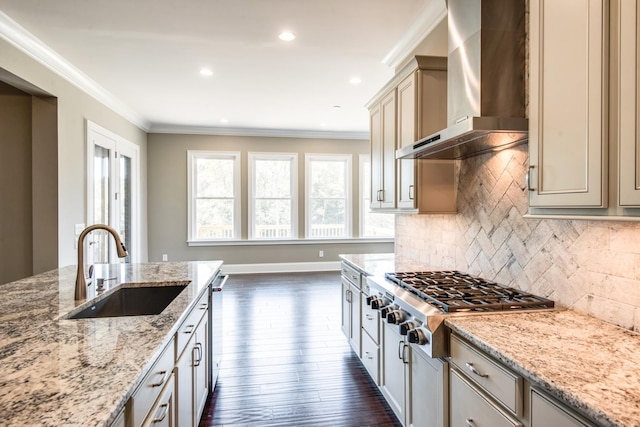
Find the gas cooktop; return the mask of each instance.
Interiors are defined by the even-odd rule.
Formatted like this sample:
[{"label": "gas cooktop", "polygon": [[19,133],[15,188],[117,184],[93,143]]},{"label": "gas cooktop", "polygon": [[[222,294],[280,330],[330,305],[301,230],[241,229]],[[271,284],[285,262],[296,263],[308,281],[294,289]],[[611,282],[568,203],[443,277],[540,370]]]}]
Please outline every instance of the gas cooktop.
[{"label": "gas cooktop", "polygon": [[423,272],[402,272],[386,273],[384,277],[412,293],[422,300],[439,307],[444,313],[466,311],[499,311],[519,309],[554,308],[554,301],[513,288],[503,286],[493,282],[457,271],[425,271]]}]

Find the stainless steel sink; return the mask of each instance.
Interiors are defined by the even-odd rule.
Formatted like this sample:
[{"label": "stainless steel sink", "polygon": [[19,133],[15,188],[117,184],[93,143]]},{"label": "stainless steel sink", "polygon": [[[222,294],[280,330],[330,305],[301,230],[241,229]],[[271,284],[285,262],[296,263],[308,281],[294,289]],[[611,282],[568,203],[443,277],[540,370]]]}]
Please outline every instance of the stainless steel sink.
[{"label": "stainless steel sink", "polygon": [[78,319],[127,316],[149,315],[160,314],[186,287],[186,285],[173,285],[171,286],[127,287],[120,288],[108,296],[80,311],[67,317],[69,319]]}]

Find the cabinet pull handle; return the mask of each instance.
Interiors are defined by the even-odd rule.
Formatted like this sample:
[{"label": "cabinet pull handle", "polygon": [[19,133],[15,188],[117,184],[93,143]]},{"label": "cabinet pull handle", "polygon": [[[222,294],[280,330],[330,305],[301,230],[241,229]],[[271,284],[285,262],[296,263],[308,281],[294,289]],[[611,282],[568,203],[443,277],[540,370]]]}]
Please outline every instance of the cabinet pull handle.
[{"label": "cabinet pull handle", "polygon": [[377,201],[381,201],[380,202],[384,201],[384,190],[380,189],[377,193]]},{"label": "cabinet pull handle", "polygon": [[374,359],[373,358],[369,352],[365,352],[365,358],[366,358],[370,360]]},{"label": "cabinet pull handle", "polygon": [[188,334],[192,334],[195,328],[195,325],[191,324],[192,325],[187,325],[187,329],[182,333]]},{"label": "cabinet pull handle", "polygon": [[404,362],[404,341],[399,341],[398,350],[398,358]]},{"label": "cabinet pull handle", "polygon": [[152,423],[159,423],[163,421],[165,419],[168,412],[169,406],[168,404],[161,404],[160,406],[163,410],[161,414],[158,418],[154,418],[152,421]]},{"label": "cabinet pull handle", "polygon": [[409,363],[409,359],[407,356],[407,350],[409,346],[405,343],[403,341],[402,354],[402,360],[404,364],[408,364]]},{"label": "cabinet pull handle", "polygon": [[467,427],[476,427],[476,426],[475,422],[471,419],[465,419]]},{"label": "cabinet pull handle", "polygon": [[208,305],[207,303],[204,303],[200,304],[199,308],[201,309],[199,310],[206,310]]},{"label": "cabinet pull handle", "polygon": [[152,387],[159,387],[163,385],[167,379],[169,377],[170,373],[169,371],[161,371],[157,373],[160,375],[162,375],[162,377],[160,381],[156,383],[152,383],[151,386]]},{"label": "cabinet pull handle", "polygon": [[535,167],[534,165],[530,165],[529,168],[528,172],[526,174],[526,185],[528,189],[528,191],[533,192],[537,190],[531,186],[531,175],[532,171]]},{"label": "cabinet pull handle", "polygon": [[409,186],[409,199],[412,200],[414,199],[414,186],[413,184]]},{"label": "cabinet pull handle", "polygon": [[199,366],[202,360],[202,344],[200,343],[196,343],[195,348],[194,346],[193,351],[198,353],[197,356],[198,357],[194,356],[194,366]]},{"label": "cabinet pull handle", "polygon": [[350,290],[346,290],[345,294],[345,298],[347,302],[351,303],[352,302],[351,297],[351,292]]},{"label": "cabinet pull handle", "polygon": [[373,316],[369,314],[366,314],[365,317],[367,320],[373,320]]},{"label": "cabinet pull handle", "polygon": [[474,374],[480,377],[485,378],[489,376],[488,374],[484,374],[480,372],[474,367],[472,363],[468,362],[470,363],[466,363],[466,367]]},{"label": "cabinet pull handle", "polygon": [[358,277],[357,275],[351,275],[351,277],[353,281],[357,281]]}]

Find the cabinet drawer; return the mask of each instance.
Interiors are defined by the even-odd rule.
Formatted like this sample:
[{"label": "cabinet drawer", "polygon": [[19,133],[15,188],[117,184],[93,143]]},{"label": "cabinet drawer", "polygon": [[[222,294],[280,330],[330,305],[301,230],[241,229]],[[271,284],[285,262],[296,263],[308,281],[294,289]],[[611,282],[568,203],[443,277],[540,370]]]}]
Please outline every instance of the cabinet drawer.
[{"label": "cabinet drawer", "polygon": [[366,333],[362,335],[362,362],[365,367],[376,384],[379,385],[379,349],[377,345]]},{"label": "cabinet drawer", "polygon": [[208,306],[208,292],[204,292],[202,296],[198,300],[180,327],[176,334],[176,360],[180,357],[186,346],[188,341],[195,333],[196,328],[203,317],[207,312]]},{"label": "cabinet drawer", "polygon": [[593,425],[562,405],[555,402],[543,394],[533,388],[531,391],[531,427],[592,427]]},{"label": "cabinet drawer", "polygon": [[143,426],[144,427],[172,427],[176,425],[175,420],[175,412],[174,377],[172,374],[164,389],[164,392],[157,402],[153,409],[150,413]]},{"label": "cabinet drawer", "polygon": [[172,376],[175,361],[174,350],[174,343],[172,341],[167,344],[164,351],[144,378],[141,384],[131,397],[128,403],[129,407],[129,418],[134,426],[141,426],[152,406]]},{"label": "cabinet drawer", "polygon": [[349,280],[352,283],[358,287],[358,289],[361,289],[361,273],[346,263],[342,261],[341,268],[341,272],[342,276]]},{"label": "cabinet drawer", "polygon": [[362,329],[367,333],[362,335],[368,334],[375,344],[379,344],[379,311],[373,310],[370,306],[366,304],[366,298],[363,294],[363,298],[361,300]]},{"label": "cabinet drawer", "polygon": [[523,408],[523,381],[522,377],[516,375],[505,369],[484,355],[477,351],[454,335],[451,335],[451,360],[469,379],[481,387],[489,394],[518,416],[522,416]]},{"label": "cabinet drawer", "polygon": [[485,426],[498,427],[522,427],[521,423],[515,420],[485,399],[481,394],[454,369],[450,369],[450,405],[451,427]]}]

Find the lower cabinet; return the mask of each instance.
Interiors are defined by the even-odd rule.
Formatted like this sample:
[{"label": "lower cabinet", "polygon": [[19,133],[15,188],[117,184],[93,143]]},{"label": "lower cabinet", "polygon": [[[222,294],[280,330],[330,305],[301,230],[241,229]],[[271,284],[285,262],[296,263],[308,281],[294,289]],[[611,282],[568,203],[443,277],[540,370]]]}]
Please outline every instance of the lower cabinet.
[{"label": "lower cabinet", "polygon": [[411,343],[410,360],[408,367],[409,395],[408,400],[406,425],[416,427],[444,427],[449,426],[448,395],[448,363],[441,360],[428,357],[424,352],[416,348]]},{"label": "lower cabinet", "polygon": [[[456,370],[452,369],[450,372],[450,397],[451,427],[466,427],[481,426],[504,427],[522,427],[521,423],[509,415],[484,397],[482,393],[479,391]],[[548,424],[547,427],[553,425],[555,424]]]},{"label": "lower cabinet", "polygon": [[207,359],[206,352],[207,344],[208,320],[206,314],[201,320],[178,360],[176,364],[176,375],[177,379],[176,390],[179,399],[177,405],[177,418],[179,427],[190,427],[197,426],[205,406],[208,393],[207,382]]},{"label": "lower cabinet", "polygon": [[172,379],[175,359],[174,352],[174,340],[172,339],[144,378],[142,382],[128,401],[126,409],[126,423],[127,427],[134,427],[141,426],[150,415],[151,410],[158,399],[162,392],[166,390],[167,386]]},{"label": "lower cabinet", "polygon": [[405,354],[405,345],[403,337],[399,334],[397,325],[393,325],[383,322],[381,347],[382,353],[380,385],[381,390],[388,403],[398,418],[404,423],[405,418],[405,363],[403,358]]},{"label": "lower cabinet", "polygon": [[585,420],[569,408],[548,396],[543,392],[532,388],[530,393],[531,399],[531,423],[530,427],[591,427],[595,425]]},{"label": "lower cabinet", "polygon": [[209,339],[208,292],[204,292],[178,328],[176,332],[126,404],[124,414],[118,417],[111,427],[163,426],[193,427],[198,425],[208,397],[210,360],[208,353]]},{"label": "lower cabinet", "polygon": [[163,392],[153,408],[152,409],[149,416],[143,425],[146,427],[175,427],[176,425],[175,415],[176,397],[174,383],[174,376],[171,375],[165,387]]}]

